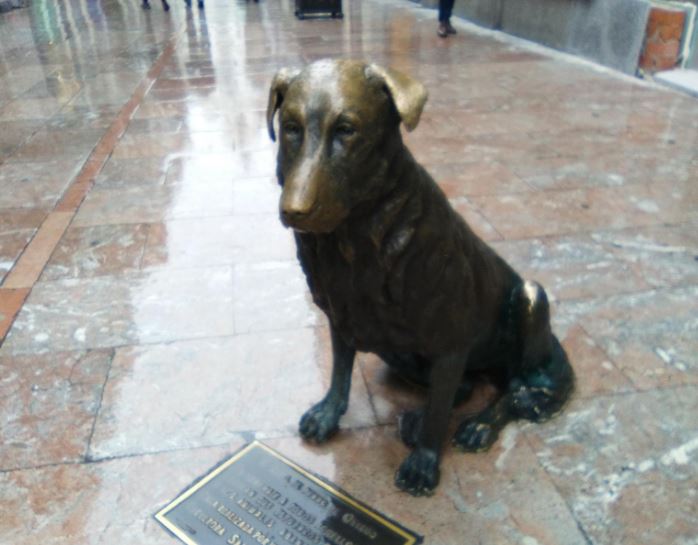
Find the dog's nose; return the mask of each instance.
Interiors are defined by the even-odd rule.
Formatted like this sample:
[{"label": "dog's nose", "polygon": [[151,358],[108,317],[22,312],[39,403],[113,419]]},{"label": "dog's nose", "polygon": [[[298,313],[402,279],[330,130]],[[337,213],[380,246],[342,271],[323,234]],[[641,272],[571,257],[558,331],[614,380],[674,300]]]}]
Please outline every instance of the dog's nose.
[{"label": "dog's nose", "polygon": [[301,221],[309,215],[309,211],[293,208],[282,208],[281,213],[284,224],[292,225],[296,224]]}]

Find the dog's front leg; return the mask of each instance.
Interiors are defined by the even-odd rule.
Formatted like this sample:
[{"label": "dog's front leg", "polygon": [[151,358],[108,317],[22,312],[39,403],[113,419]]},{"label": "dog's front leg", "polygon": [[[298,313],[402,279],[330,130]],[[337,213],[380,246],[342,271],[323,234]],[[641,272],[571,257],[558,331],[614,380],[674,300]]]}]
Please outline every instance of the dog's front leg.
[{"label": "dog's front leg", "polygon": [[301,419],[299,430],[301,435],[306,439],[321,442],[326,441],[338,428],[339,419],[347,411],[353,366],[356,350],[344,342],[333,326],[330,326],[333,356],[333,365],[331,383],[329,390],[324,398],[305,413]]},{"label": "dog's front leg", "polygon": [[405,459],[396,473],[395,480],[397,486],[415,496],[429,495],[438,484],[440,475],[439,466],[441,451],[447,435],[449,420],[456,392],[462,381],[469,353],[466,351],[436,358],[432,365],[427,403],[423,415],[416,447],[409,456]]}]

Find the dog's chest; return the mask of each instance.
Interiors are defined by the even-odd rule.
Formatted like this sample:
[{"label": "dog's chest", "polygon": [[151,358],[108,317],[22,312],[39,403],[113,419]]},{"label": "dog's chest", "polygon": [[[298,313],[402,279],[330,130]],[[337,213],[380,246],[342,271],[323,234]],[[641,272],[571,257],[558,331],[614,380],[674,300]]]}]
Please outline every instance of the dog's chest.
[{"label": "dog's chest", "polygon": [[408,350],[413,348],[415,336],[408,324],[400,296],[401,290],[399,275],[394,264],[390,267],[382,260],[376,248],[368,240],[364,243],[340,242],[336,237],[308,237],[302,236],[297,238],[299,250],[299,258],[315,301],[328,316],[334,326],[345,340],[360,350],[372,351],[401,349]]}]

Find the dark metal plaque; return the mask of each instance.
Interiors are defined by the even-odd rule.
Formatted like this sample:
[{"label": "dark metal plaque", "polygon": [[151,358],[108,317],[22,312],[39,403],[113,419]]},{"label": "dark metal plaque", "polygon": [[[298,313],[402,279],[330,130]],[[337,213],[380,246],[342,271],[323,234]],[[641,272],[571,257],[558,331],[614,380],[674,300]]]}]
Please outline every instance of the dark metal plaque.
[{"label": "dark metal plaque", "polygon": [[198,481],[155,515],[157,520],[187,545],[416,545],[422,542],[422,537],[408,530],[360,502],[330,483],[300,467],[265,445],[255,441],[242,449]]}]

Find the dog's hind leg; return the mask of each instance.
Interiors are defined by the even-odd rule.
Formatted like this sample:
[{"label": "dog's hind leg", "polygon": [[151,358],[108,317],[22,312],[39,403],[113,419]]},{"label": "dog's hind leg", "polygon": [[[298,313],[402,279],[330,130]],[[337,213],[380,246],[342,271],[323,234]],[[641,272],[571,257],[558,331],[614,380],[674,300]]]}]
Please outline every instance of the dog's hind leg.
[{"label": "dog's hind leg", "polygon": [[353,366],[356,350],[344,342],[333,326],[330,326],[333,354],[333,367],[330,387],[325,397],[305,413],[301,419],[299,429],[300,433],[305,439],[316,441],[320,443],[325,441],[337,431],[340,418],[347,411]]},{"label": "dog's hind leg", "polygon": [[539,284],[527,281],[515,289],[512,299],[516,342],[517,361],[513,361],[505,394],[481,413],[465,421],[459,426],[453,441],[456,446],[467,451],[480,451],[488,449],[496,440],[502,428],[510,421],[516,419],[525,419],[537,422],[543,421],[555,415],[562,407],[573,389],[574,375],[564,350],[551,331],[549,305],[545,292]]}]

